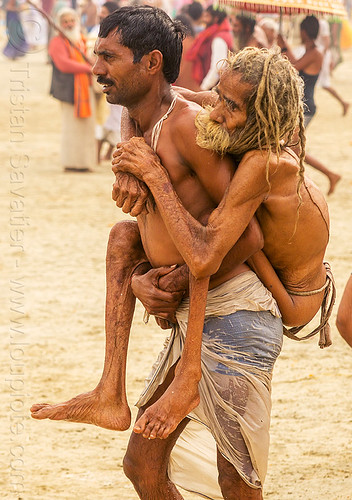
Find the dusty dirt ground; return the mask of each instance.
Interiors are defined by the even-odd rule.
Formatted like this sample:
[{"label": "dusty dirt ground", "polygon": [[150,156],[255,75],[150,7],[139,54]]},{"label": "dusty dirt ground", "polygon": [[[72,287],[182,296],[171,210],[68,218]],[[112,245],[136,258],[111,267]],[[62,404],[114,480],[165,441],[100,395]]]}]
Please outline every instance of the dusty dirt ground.
[{"label": "dusty dirt ground", "polygon": [[[1,441],[0,498],[55,500],[137,499],[135,492],[122,472],[122,460],[130,432],[119,433],[79,424],[30,420],[29,408],[33,402],[59,402],[94,387],[100,376],[104,351],[105,249],[110,228],[117,221],[126,217],[112,202],[110,196],[113,177],[108,163],[97,166],[92,174],[64,174],[59,163],[60,125],[60,105],[48,96],[50,69],[42,50],[17,61],[9,61],[0,56],[1,86],[1,232],[2,306],[0,311],[2,328],[0,358],[5,386],[1,399]],[[316,339],[301,344],[286,339],[274,373],[270,457],[264,495],[267,500],[352,500],[352,351],[340,337],[334,325],[337,306],[332,323],[334,344],[326,350],[319,350]],[[343,177],[334,194],[328,198],[331,217],[331,240],[327,253],[335,274],[338,292],[337,305],[352,267],[351,229],[352,211],[352,111],[343,119],[339,104],[320,88],[317,93],[318,114],[308,129],[309,150]],[[138,305],[132,330],[128,368],[128,393],[130,404],[134,404],[143,386],[143,380],[163,342],[164,335],[152,321],[147,326],[142,323],[142,307]],[[344,62],[334,71],[333,86],[351,102],[352,50],[344,52]],[[328,186],[324,176],[308,168],[308,172],[325,193]],[[197,499],[195,495],[185,493],[185,499]]]}]

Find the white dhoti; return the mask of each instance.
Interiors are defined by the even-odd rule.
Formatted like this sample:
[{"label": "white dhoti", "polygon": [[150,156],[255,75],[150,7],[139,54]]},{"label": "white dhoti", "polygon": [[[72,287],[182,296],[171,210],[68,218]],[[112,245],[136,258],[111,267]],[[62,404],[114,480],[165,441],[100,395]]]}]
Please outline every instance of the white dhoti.
[{"label": "white dhoti", "polygon": [[[234,466],[244,481],[253,488],[261,488],[266,474],[269,444],[269,432],[271,405],[271,381],[273,366],[281,350],[282,342],[282,324],[279,311],[273,297],[253,272],[247,271],[208,292],[202,346],[202,377],[199,384],[200,404],[189,416],[191,421],[182,433],[173,450],[169,465],[169,475],[173,482],[185,489],[215,500],[223,499],[217,481],[216,448]],[[159,355],[147,382],[147,386],[137,404],[138,408],[145,405],[157,388],[164,380],[170,368],[180,357],[184,343],[188,317],[189,299],[185,299],[176,314],[178,323],[165,343],[163,351]]]},{"label": "white dhoti", "polygon": [[95,135],[95,113],[94,98],[92,89],[90,87],[90,101],[92,113],[90,117],[86,118],[77,118],[74,114],[74,105],[66,102],[61,102],[62,108],[62,128],[61,151],[61,162],[64,167],[87,168],[94,168],[97,159]]}]

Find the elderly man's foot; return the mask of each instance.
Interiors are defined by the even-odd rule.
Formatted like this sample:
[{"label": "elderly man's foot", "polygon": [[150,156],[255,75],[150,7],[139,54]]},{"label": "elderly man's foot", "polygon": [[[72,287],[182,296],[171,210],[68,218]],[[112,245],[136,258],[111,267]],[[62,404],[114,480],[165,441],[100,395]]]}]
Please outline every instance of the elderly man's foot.
[{"label": "elderly man's foot", "polygon": [[31,416],[35,419],[40,419],[63,420],[72,422],[92,424],[104,428],[114,430],[123,431],[129,428],[131,421],[131,413],[127,403],[119,403],[116,398],[108,398],[95,390],[93,391],[81,394],[70,400],[62,403],[54,404],[35,404],[30,408]]},{"label": "elderly man's foot", "polygon": [[328,193],[328,195],[332,194],[334,191],[337,183],[340,181],[341,177],[340,175],[336,174],[331,174],[330,176],[329,174],[330,187]]},{"label": "elderly man's foot", "polygon": [[176,429],[179,424],[192,410],[198,406],[200,400],[198,389],[198,384],[190,384],[186,376],[175,377],[175,378],[164,394],[152,405],[146,410],[136,423],[133,430],[136,434],[141,434],[148,439],[165,439]]}]

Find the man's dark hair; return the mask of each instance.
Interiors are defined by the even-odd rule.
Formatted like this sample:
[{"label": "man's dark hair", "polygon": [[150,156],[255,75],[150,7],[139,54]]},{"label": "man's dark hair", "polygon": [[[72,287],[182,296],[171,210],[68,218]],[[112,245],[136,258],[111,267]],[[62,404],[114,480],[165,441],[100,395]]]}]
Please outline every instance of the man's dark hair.
[{"label": "man's dark hair", "polygon": [[206,10],[212,17],[215,21],[216,24],[221,24],[227,16],[227,15],[226,11],[219,9],[215,9],[211,4]]},{"label": "man's dark hair", "polygon": [[311,40],[315,40],[317,38],[319,30],[319,22],[317,18],[313,15],[309,15],[311,16],[308,16],[302,21],[300,25],[300,29],[305,31],[308,36]]},{"label": "man's dark hair", "polygon": [[117,1],[113,1],[111,0],[106,2],[101,6],[106,8],[110,14],[112,13],[119,8],[119,2]]},{"label": "man's dark hair", "polygon": [[203,13],[203,7],[201,3],[197,1],[194,1],[188,6],[187,11],[188,15],[194,20],[192,21],[198,21],[201,17]]},{"label": "man's dark hair", "polygon": [[159,50],[163,56],[163,73],[165,78],[168,83],[172,83],[177,79],[179,72],[180,62],[182,54],[182,44],[185,34],[181,23],[173,20],[161,9],[149,6],[126,6],[117,10],[105,18],[101,23],[98,37],[105,38],[114,30],[119,39],[119,43],[128,48],[133,52],[134,57],[133,62],[135,63],[140,62],[143,56],[154,50]]}]

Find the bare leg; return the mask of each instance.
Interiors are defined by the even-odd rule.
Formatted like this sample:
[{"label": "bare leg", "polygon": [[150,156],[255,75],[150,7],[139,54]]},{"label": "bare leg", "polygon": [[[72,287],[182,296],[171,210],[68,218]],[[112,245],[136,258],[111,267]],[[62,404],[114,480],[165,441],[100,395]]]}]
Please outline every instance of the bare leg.
[{"label": "bare leg", "polygon": [[233,465],[224,458],[218,449],[217,454],[217,461],[219,476],[219,483],[221,491],[225,500],[262,500],[263,498],[261,489],[256,489],[252,488],[242,479]]},{"label": "bare leg", "polygon": [[97,140],[97,163],[100,164],[101,158],[101,152],[102,146],[104,141],[102,139],[98,139],[100,140]]},{"label": "bare leg", "polygon": [[[179,425],[176,430],[165,439],[148,440],[137,434],[132,433],[123,464],[125,474],[133,484],[140,498],[144,500],[181,500],[183,498],[173,483],[169,479],[167,472],[170,454],[179,436],[188,423],[187,417]],[[146,408],[154,403],[166,390],[173,378],[175,367],[174,365],[170,370],[165,380],[157,390],[146,406],[140,409],[138,414],[137,419],[141,417]]]},{"label": "bare leg", "polygon": [[187,330],[184,349],[176,370],[176,375],[170,386],[155,404],[149,407],[137,421],[134,428],[134,432],[141,434],[146,438],[156,438],[165,439],[176,429],[178,425],[199,403],[198,383],[201,377],[201,348],[206,302],[209,283],[209,278],[198,280],[190,274],[190,306]]},{"label": "bare leg", "polygon": [[105,155],[105,160],[111,160],[113,149],[114,151],[114,146],[113,146],[110,144],[109,143],[108,149]]},{"label": "bare leg", "polygon": [[306,164],[307,163],[314,168],[318,170],[324,174],[328,177],[330,183],[330,187],[328,193],[328,195],[332,194],[335,189],[336,185],[339,181],[341,179],[340,175],[333,172],[326,167],[319,161],[315,158],[309,154],[306,153],[305,160]]},{"label": "bare leg", "polygon": [[343,100],[341,96],[336,92],[336,90],[331,87],[323,87],[325,91],[326,90],[327,91],[334,97],[339,101],[343,108],[343,116],[345,116],[347,114],[350,104]]},{"label": "bare leg", "polygon": [[105,362],[101,380],[94,390],[80,395],[66,402],[52,405],[46,404],[36,404],[31,407],[32,417],[38,419],[66,420],[74,422],[91,423],[105,428],[117,430],[124,430],[129,427],[131,416],[127,401],[125,387],[125,376],[127,352],[130,329],[134,311],[135,299],[131,289],[130,282],[131,275],[136,266],[146,259],[141,243],[137,223],[130,221],[125,221],[115,225],[111,231],[107,250],[106,267],[107,284],[105,325],[106,336]]}]

